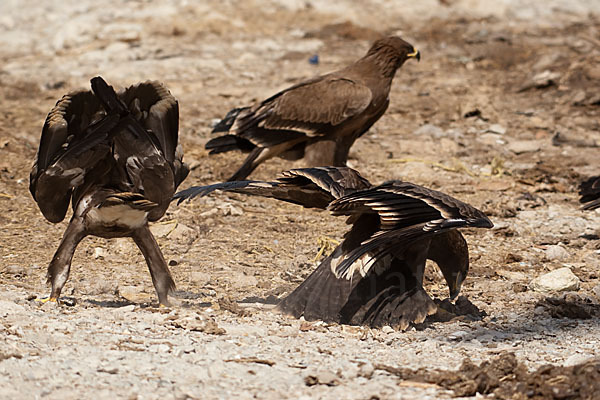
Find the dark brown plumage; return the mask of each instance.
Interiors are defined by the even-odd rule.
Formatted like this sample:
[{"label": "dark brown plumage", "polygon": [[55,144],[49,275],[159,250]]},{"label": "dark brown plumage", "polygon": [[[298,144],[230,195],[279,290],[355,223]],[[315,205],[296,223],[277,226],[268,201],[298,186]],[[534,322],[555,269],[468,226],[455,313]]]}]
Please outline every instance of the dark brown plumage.
[{"label": "dark brown plumage", "polygon": [[580,203],[583,203],[582,209],[587,210],[592,210],[600,207],[600,176],[596,176],[588,179],[581,183],[579,187]]},{"label": "dark brown plumage", "polygon": [[69,275],[71,261],[77,245],[85,236],[92,235],[106,238],[131,237],[143,253],[161,304],[168,304],[168,293],[175,285],[159,247],[148,227],[148,221],[156,221],[163,216],[177,187],[188,175],[188,168],[182,161],[183,154],[178,141],[178,102],[162,84],[150,81],[131,86],[118,94],[99,77],[91,80],[93,91],[76,91],[65,95],[49,113],[43,128],[38,153],[30,175],[30,192],[47,220],[55,223],[64,220],[70,201],[73,208],[73,215],[48,269],[47,277],[53,288],[48,300],[57,301]]},{"label": "dark brown plumage", "polygon": [[365,56],[346,68],[299,83],[251,106],[231,110],[222,121],[215,126],[213,133],[228,133],[210,140],[206,145],[211,154],[237,150],[249,153],[241,167],[230,177],[229,181],[245,179],[261,162],[276,156],[291,160],[304,159],[306,166],[345,166],[350,148],[356,139],[365,133],[385,112],[389,103],[389,93],[395,73],[408,58],[420,59],[420,53],[410,44],[398,37],[392,36],[376,41]]},{"label": "dark brown plumage", "polygon": [[429,258],[438,264],[450,289],[451,299],[456,297],[469,269],[468,245],[457,227],[492,227],[490,220],[480,211],[443,193],[406,182],[392,181],[374,187],[357,172],[347,167],[320,167],[286,171],[283,177],[272,182],[250,181],[229,182],[207,186],[190,188],[176,194],[174,198],[181,200],[206,195],[216,190],[223,190],[275,198],[308,207],[327,208],[335,215],[347,215],[351,228],[340,245],[317,268],[304,282],[279,304],[280,309],[297,317],[304,316],[307,320],[320,319],[328,321],[376,326],[389,325],[404,329],[411,323],[419,323],[436,311],[436,306],[422,286],[425,262]]}]

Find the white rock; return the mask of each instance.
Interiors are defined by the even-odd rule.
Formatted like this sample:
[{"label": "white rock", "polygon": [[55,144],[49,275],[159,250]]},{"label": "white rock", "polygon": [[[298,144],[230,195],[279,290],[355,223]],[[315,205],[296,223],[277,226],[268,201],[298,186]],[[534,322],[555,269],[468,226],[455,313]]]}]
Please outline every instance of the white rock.
[{"label": "white rock", "polygon": [[560,77],[560,73],[547,70],[544,71],[535,75],[532,79],[535,83],[539,85],[543,85],[547,84],[551,81],[555,81],[559,79]]},{"label": "white rock", "polygon": [[563,363],[563,367],[568,367],[573,366],[584,363],[594,358],[593,356],[584,354],[580,354],[576,353],[567,358]]},{"label": "white rock", "polygon": [[190,228],[183,224],[178,223],[176,227],[168,234],[168,238],[184,242],[188,244],[192,243],[196,239],[197,235],[196,231]]},{"label": "white rock", "polygon": [[520,141],[514,141],[509,143],[507,147],[509,150],[516,154],[519,154],[531,152],[536,152],[540,150],[541,146],[540,141],[530,140],[522,140]]},{"label": "white rock", "polygon": [[368,361],[366,362],[360,366],[358,374],[360,376],[369,379],[371,378],[375,370],[374,365],[370,362]]},{"label": "white rock", "polygon": [[596,284],[592,289],[593,294],[599,299],[600,299],[600,284]]},{"label": "white rock", "polygon": [[388,325],[381,327],[381,331],[384,333],[389,334],[394,332],[394,329]]},{"label": "white rock", "polygon": [[124,313],[128,312],[132,312],[134,311],[136,306],[133,304],[125,306],[116,308],[115,311]]},{"label": "white rock", "polygon": [[226,216],[228,215],[237,216],[243,215],[243,210],[240,208],[230,203],[224,203],[216,207],[221,210],[222,210],[223,215]]},{"label": "white rock", "polygon": [[501,135],[494,133],[493,133],[487,132],[489,133],[484,133],[477,136],[476,140],[484,144],[491,145],[489,146],[502,145],[506,143],[506,142],[502,137]]},{"label": "white rock", "polygon": [[108,254],[107,250],[103,248],[99,247],[95,247],[94,249],[94,253],[93,257],[96,259],[102,258],[106,258],[106,257]]},{"label": "white rock", "polygon": [[434,125],[430,124],[425,124],[420,127],[416,130],[414,132],[415,135],[421,135],[419,136],[425,135],[437,138],[444,136],[444,131],[440,128]]},{"label": "white rock", "polygon": [[564,291],[579,290],[580,279],[567,267],[563,267],[540,276],[531,281],[530,288],[534,291],[541,292]]},{"label": "white rock", "polygon": [[10,265],[6,267],[6,273],[11,274],[17,274],[24,273],[25,271],[25,269],[18,265]]},{"label": "white rock", "polygon": [[487,131],[489,132],[498,134],[502,135],[506,133],[506,128],[503,126],[499,124],[491,124]]},{"label": "white rock", "polygon": [[237,273],[232,276],[231,284],[233,288],[235,288],[250,287],[248,286],[255,287],[258,283],[258,279],[251,275],[247,275],[243,273]]},{"label": "white rock", "polygon": [[191,271],[190,275],[190,279],[194,284],[199,285],[203,285],[211,281],[211,274],[201,271]]},{"label": "white rock", "polygon": [[449,339],[454,340],[462,340],[467,336],[469,332],[463,330],[459,330],[452,333],[448,336]]},{"label": "white rock", "polygon": [[161,238],[165,237],[169,234],[175,229],[177,225],[177,221],[164,221],[166,222],[162,222],[154,224],[150,226],[150,229],[153,235],[157,238]]},{"label": "white rock", "polygon": [[569,255],[568,251],[563,247],[559,245],[550,245],[545,251],[545,257],[549,260],[554,260],[561,261],[566,259],[570,256]]}]

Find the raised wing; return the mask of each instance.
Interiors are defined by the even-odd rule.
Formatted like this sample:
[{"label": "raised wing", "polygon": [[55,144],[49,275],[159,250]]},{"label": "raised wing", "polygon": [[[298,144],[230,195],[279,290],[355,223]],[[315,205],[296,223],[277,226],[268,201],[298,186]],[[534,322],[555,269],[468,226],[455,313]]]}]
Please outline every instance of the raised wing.
[{"label": "raised wing", "polygon": [[121,132],[114,137],[115,160],[127,174],[132,191],[141,193],[149,200],[159,205],[148,214],[151,221],[159,219],[165,212],[177,187],[186,176],[189,170],[182,161],[183,154],[178,146],[178,102],[160,82],[145,82],[127,88],[117,96],[112,89],[99,77],[92,79],[92,87],[105,106],[111,112],[117,112],[121,117],[120,126]]},{"label": "raised wing", "polygon": [[377,259],[397,248],[404,247],[417,240],[451,229],[463,227],[475,227],[490,228],[494,225],[482,212],[469,205],[443,193],[406,182],[392,181],[370,189],[356,192],[333,201],[328,208],[335,215],[352,215],[351,221],[355,221],[357,216],[365,214],[376,214],[379,218],[379,229],[359,246],[348,254],[346,258],[337,265],[334,272],[339,277],[351,278],[355,271],[351,267],[356,260],[369,252],[369,259],[361,268],[361,274],[365,275]]},{"label": "raised wing", "polygon": [[104,142],[118,122],[118,116],[107,116],[98,99],[89,91],[74,91],[62,97],[49,113],[44,124],[37,156],[30,174],[30,192],[38,204],[44,216],[51,222],[60,222],[64,217],[70,201],[73,189],[82,184],[86,173],[95,167],[100,160],[104,158],[110,149]]},{"label": "raised wing", "polygon": [[142,193],[150,201],[161,205],[150,213],[150,220],[161,217],[178,185],[186,177],[188,170],[182,161],[182,153],[177,141],[178,107],[177,102],[161,84],[156,82],[147,82],[132,86],[119,95],[99,76],[91,81],[94,93],[87,91],[77,91],[64,96],[49,113],[44,125],[37,157],[30,175],[30,190],[45,217],[53,223],[63,220],[73,193],[74,205],[88,186],[102,182],[122,190]]}]

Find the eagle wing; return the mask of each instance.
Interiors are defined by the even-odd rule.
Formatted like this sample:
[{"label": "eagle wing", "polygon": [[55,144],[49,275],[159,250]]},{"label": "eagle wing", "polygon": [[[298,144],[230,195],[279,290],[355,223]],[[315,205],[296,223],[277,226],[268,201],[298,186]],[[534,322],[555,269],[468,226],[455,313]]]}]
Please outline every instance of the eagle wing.
[{"label": "eagle wing", "polygon": [[356,192],[333,201],[328,208],[335,215],[351,215],[350,222],[356,221],[359,216],[365,214],[376,214],[379,219],[379,227],[367,240],[346,255],[345,259],[338,264],[335,269],[336,276],[350,279],[354,273],[353,263],[369,252],[368,260],[360,268],[361,275],[365,276],[378,258],[398,248],[407,246],[415,241],[447,230],[463,227],[475,227],[490,228],[494,225],[481,211],[444,193],[406,182],[392,181],[370,189]]}]

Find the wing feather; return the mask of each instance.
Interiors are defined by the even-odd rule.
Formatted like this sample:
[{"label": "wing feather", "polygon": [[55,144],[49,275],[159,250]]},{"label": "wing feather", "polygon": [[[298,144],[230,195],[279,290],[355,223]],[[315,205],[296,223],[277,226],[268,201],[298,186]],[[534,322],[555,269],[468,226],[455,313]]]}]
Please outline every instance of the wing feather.
[{"label": "wing feather", "polygon": [[369,262],[363,272],[366,274],[377,258],[389,253],[394,248],[402,248],[413,242],[449,229],[464,227],[492,227],[492,223],[481,211],[446,194],[407,182],[391,181],[367,190],[358,191],[335,200],[327,207],[336,215],[356,215],[370,213],[379,215],[379,229],[360,245],[348,253],[344,261],[338,264],[334,273],[339,277],[350,279],[354,273],[352,266],[356,260],[369,253],[373,262]]},{"label": "wing feather", "polygon": [[251,181],[241,181],[227,182],[204,186],[192,187],[177,193],[174,197],[179,203],[186,199],[191,199],[198,196],[203,197],[217,190],[234,192],[273,198],[300,205],[304,207],[325,209],[330,202],[343,195],[368,186],[371,184],[356,171],[346,167],[317,167],[313,168],[296,169],[283,172],[282,177],[273,182]]},{"label": "wing feather", "polygon": [[[232,126],[230,133],[239,135],[259,145],[267,144],[261,136],[266,135],[268,131],[291,131],[309,136],[319,136],[326,133],[329,128],[336,126],[361,113],[369,106],[373,96],[371,91],[368,87],[351,80],[332,76],[324,76],[318,79],[307,81],[283,91],[255,106],[240,112]],[[267,142],[272,146],[273,137]]]}]

